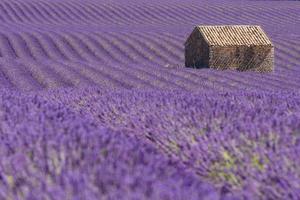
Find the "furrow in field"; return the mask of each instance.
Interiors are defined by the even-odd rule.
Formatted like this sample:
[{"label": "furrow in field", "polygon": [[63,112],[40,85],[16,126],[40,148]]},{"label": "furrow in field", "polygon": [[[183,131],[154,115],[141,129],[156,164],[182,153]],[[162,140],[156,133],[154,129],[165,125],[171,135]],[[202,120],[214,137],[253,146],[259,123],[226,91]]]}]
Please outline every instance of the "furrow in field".
[{"label": "furrow in field", "polygon": [[293,66],[299,66],[300,62],[300,53],[297,52],[297,50],[295,51],[294,45],[289,45],[288,43],[279,41],[276,41],[275,44],[275,61],[276,63],[280,63],[280,66],[284,67],[287,71],[294,72],[300,71],[299,70],[299,68]]},{"label": "furrow in field", "polygon": [[18,56],[15,51],[15,50],[12,46],[11,42],[7,36],[6,35],[11,33],[0,33],[0,46],[1,54],[3,57],[10,58],[17,58]]},{"label": "furrow in field", "polygon": [[250,87],[254,85],[259,85],[266,86],[264,85],[270,86],[274,89],[284,89],[286,90],[290,89],[292,84],[288,82],[286,85],[278,82],[274,76],[274,74],[270,74],[250,73],[246,73],[248,72],[243,73],[235,72],[229,70],[225,72],[227,73],[223,75],[226,76],[230,79],[234,80],[238,79],[239,80],[238,83],[241,84],[246,87]]},{"label": "furrow in field", "polygon": [[128,6],[131,11],[132,9],[131,15],[135,15],[133,16],[137,19],[135,20],[140,19],[139,21],[142,23],[144,23],[146,22],[150,24],[167,24],[161,20],[155,13],[151,12],[151,10],[147,8],[143,8],[145,7],[142,5],[137,5],[130,3],[129,2]]},{"label": "furrow in field", "polygon": [[80,2],[70,2],[72,3],[78,7],[82,12],[89,16],[89,19],[95,24],[100,24],[100,21],[102,25],[103,21],[103,15],[102,17],[98,17],[100,16],[96,14],[95,10],[93,10],[87,5],[89,5],[88,3],[84,4],[83,4]]},{"label": "furrow in field", "polygon": [[135,66],[131,66],[130,69],[133,70],[142,72],[144,74],[145,72],[148,76],[152,76],[153,79],[159,79],[163,81],[167,81],[170,85],[175,85],[179,88],[186,90],[194,90],[199,89],[202,85],[205,89],[206,88],[208,87],[204,84],[200,84],[200,85],[192,79],[188,79],[185,77],[172,72],[169,68],[169,70],[164,69],[160,67],[154,67],[142,65],[139,65]]},{"label": "furrow in field", "polygon": [[37,39],[30,33],[22,33],[24,34],[20,34],[23,39],[26,43],[30,50],[31,54],[34,59],[48,59],[49,57],[49,56],[46,51]]},{"label": "furrow in field", "polygon": [[289,59],[284,56],[285,55],[279,54],[277,52],[275,63],[277,64],[274,66],[277,66],[284,69],[287,73],[299,73],[299,64],[289,61]]},{"label": "furrow in field", "polygon": [[[176,76],[188,79],[190,81],[194,83],[191,83],[197,86],[197,85],[201,85],[205,84],[210,85],[211,80],[210,79],[212,75],[218,77],[212,79],[215,84],[221,86],[230,87],[232,86],[231,81],[235,81],[234,82],[238,81],[237,79],[233,80],[230,77],[230,80],[224,81],[223,82],[224,77],[219,76],[218,72],[214,73],[214,72],[207,71],[210,69],[201,69],[196,73],[192,73],[184,68],[180,68],[178,69],[166,69],[164,70],[169,70],[168,73],[173,74],[171,75]],[[211,74],[208,76],[207,72]]]},{"label": "furrow in field", "polygon": [[141,12],[143,12],[143,10],[137,11],[135,6],[131,7],[129,5],[125,7],[126,6],[119,6],[112,4],[110,4],[110,7],[117,13],[119,18],[126,19],[126,23],[125,24],[135,25],[139,24],[148,23],[148,22],[149,21],[145,20],[144,15],[140,15]]},{"label": "furrow in field", "polygon": [[[226,14],[221,14],[220,12],[216,12],[216,11],[213,6],[210,6],[206,5],[200,6],[197,4],[191,4],[186,11],[186,15],[189,16],[190,13],[195,16],[195,22],[199,22],[198,23],[194,25],[209,24],[224,24],[224,23],[228,24],[231,22]],[[189,20],[186,22],[190,22]]]},{"label": "furrow in field", "polygon": [[78,61],[74,62],[61,62],[66,65],[67,65],[78,72],[80,74],[89,79],[95,83],[101,86],[103,86],[107,88],[116,88],[131,89],[133,85],[126,83],[126,77],[124,80],[124,77],[120,78],[123,74],[119,74],[113,73],[115,74],[109,74],[106,72],[98,70],[90,66],[86,63]]},{"label": "furrow in field", "polygon": [[44,2],[34,2],[33,5],[34,3],[37,7],[37,10],[41,13],[45,14],[46,18],[46,20],[53,24],[58,24],[56,23],[60,21],[60,19],[56,17],[58,16],[56,16],[49,10],[48,9],[50,8],[47,8],[47,4],[46,6]]},{"label": "furrow in field", "polygon": [[13,2],[13,5],[25,16],[29,23],[42,23],[46,22],[44,20],[46,19],[41,19],[42,16],[37,14],[35,10],[28,4],[23,2],[19,2],[15,1],[17,2]]},{"label": "furrow in field", "polygon": [[55,77],[60,80],[60,82],[67,85],[67,86],[82,87],[91,85],[95,85],[96,83],[92,81],[89,77],[85,76],[79,72],[80,71],[74,69],[72,66],[64,64],[63,63],[62,61],[58,61],[58,60],[53,61],[49,60],[49,62],[36,62],[36,65],[45,65],[45,67],[49,68],[49,70],[53,71],[53,76],[55,73]]},{"label": "furrow in field", "polygon": [[29,8],[32,9],[33,13],[35,13],[35,18],[40,19],[41,22],[45,24],[48,23],[52,24],[54,23],[50,16],[43,10],[44,9],[39,7],[41,6],[37,6],[39,5],[31,2],[26,2],[26,6],[27,4]]},{"label": "furrow in field", "polygon": [[6,35],[10,42],[11,40],[11,46],[14,50],[16,54],[19,58],[29,58],[33,59],[34,57],[29,47],[33,46],[32,45],[27,43],[26,40],[23,39],[22,34],[11,33]]},{"label": "furrow in field", "polygon": [[192,13],[192,12],[187,13],[180,11],[177,10],[177,13],[173,5],[169,6],[171,5],[152,6],[149,5],[148,7],[150,7],[155,14],[158,15],[161,19],[166,21],[165,23],[167,24],[176,26],[178,24],[191,24],[191,23],[199,18],[198,14],[196,14]]},{"label": "furrow in field", "polygon": [[143,10],[149,10],[155,15],[159,17],[161,22],[159,22],[160,25],[163,21],[164,24],[169,24],[173,25],[177,24],[184,23],[184,20],[179,16],[175,14],[170,6],[163,6],[165,5],[157,6],[148,5],[144,7],[143,6]]},{"label": "furrow in field", "polygon": [[64,37],[69,43],[72,48],[76,53],[78,58],[78,60],[84,61],[97,60],[97,58],[85,43],[79,39],[78,38],[75,34],[70,33],[66,33],[65,32]]},{"label": "furrow in field", "polygon": [[7,21],[11,23],[11,22],[14,23],[15,23],[14,18],[10,15],[5,7],[0,3],[0,13],[2,13],[6,20]]},{"label": "furrow in field", "polygon": [[94,8],[91,4],[85,4],[84,7],[86,9],[86,13],[87,12],[91,13],[97,21],[100,25],[100,23],[105,25],[110,24],[112,23],[110,22],[112,22],[110,17],[105,14],[105,13],[101,11],[103,10],[98,11],[100,10]]},{"label": "furrow in field", "polygon": [[81,22],[78,17],[74,15],[75,14],[69,12],[69,8],[67,7],[65,8],[63,4],[60,4],[54,3],[54,8],[57,12],[61,14],[61,19],[63,22],[64,23],[69,24],[67,25],[73,24],[71,25],[79,24]]},{"label": "furrow in field", "polygon": [[173,77],[170,78],[169,76],[163,76],[159,75],[161,74],[159,70],[157,68],[151,67],[149,65],[149,69],[146,69],[146,67],[142,67],[139,65],[133,65],[125,69],[124,66],[122,70],[125,70],[142,80],[147,82],[149,85],[153,85],[155,87],[153,88],[166,89],[174,88],[179,89],[190,89],[190,85],[185,85],[178,83],[177,79]]},{"label": "furrow in field", "polygon": [[[282,14],[288,15],[287,20],[294,19],[298,19],[298,21],[300,20],[299,17],[299,9],[296,7],[294,7],[290,6],[286,8],[285,11],[287,11]],[[278,14],[280,14],[279,12]]]},{"label": "furrow in field", "polygon": [[[206,69],[193,69],[191,70],[186,70],[188,74],[189,73],[193,74],[197,76],[202,75],[207,76],[208,81],[213,81],[217,83],[220,87],[222,85],[226,87],[232,86],[233,89],[241,88],[245,88],[250,89],[259,88],[263,89],[264,84],[261,83],[261,79],[259,77],[254,78],[252,74],[252,79],[248,79],[249,75],[245,73],[242,74],[238,72],[227,70],[223,71],[215,70],[211,69],[207,71]],[[258,76],[259,74],[254,73],[254,75]],[[256,81],[252,81],[253,77]]]},{"label": "furrow in field", "polygon": [[282,39],[280,40],[276,40],[275,43],[275,47],[276,49],[280,49],[288,53],[288,55],[292,56],[294,58],[300,63],[300,46],[299,48],[300,43],[294,42],[288,40],[284,40]]},{"label": "furrow in field", "polygon": [[5,70],[2,69],[2,64],[0,64],[0,86],[1,90],[3,88],[13,88],[15,87],[13,83],[7,75],[6,76]]},{"label": "furrow in field", "polygon": [[19,5],[12,1],[13,2],[8,3],[9,7],[12,9],[15,14],[16,15],[17,15],[21,22],[33,23],[34,22],[30,19],[32,18],[29,18],[25,12],[26,12],[26,8],[25,10],[22,6],[20,9],[20,5]]},{"label": "furrow in field", "polygon": [[[5,14],[1,12],[0,11],[0,22],[4,23],[8,23],[7,16],[5,16]],[[1,7],[0,10],[1,11]],[[3,15],[4,15],[4,16],[3,17]]]},{"label": "furrow in field", "polygon": [[200,7],[197,12],[194,12],[194,10],[192,10],[192,6],[190,5],[186,6],[182,5],[178,5],[174,4],[169,7],[167,4],[165,7],[166,11],[171,14],[176,19],[175,24],[179,22],[179,23],[184,24],[188,23],[190,24],[196,22],[200,20],[202,21],[204,16],[204,10],[201,6],[201,10]]},{"label": "furrow in field", "polygon": [[121,25],[130,25],[130,24],[126,18],[126,15],[125,17],[121,15],[117,12],[114,9],[113,5],[111,4],[103,4],[91,3],[91,6],[98,10],[104,13],[105,13],[106,17],[107,15],[109,20],[112,24]]},{"label": "furrow in field", "polygon": [[52,18],[56,19],[56,24],[65,24],[65,18],[64,18],[62,13],[58,11],[57,10],[58,7],[54,4],[51,2],[41,2],[42,6],[43,4],[46,9],[47,9],[48,13],[49,13],[54,17]]},{"label": "furrow in field", "polygon": [[297,52],[299,56],[300,54],[300,37],[294,37],[290,38],[281,38],[280,40],[286,44],[288,48],[294,51],[296,51],[296,54]]},{"label": "furrow in field", "polygon": [[[139,56],[139,64],[144,64],[144,62],[148,62],[159,66],[162,66],[166,61],[164,58],[155,51],[153,53],[154,47],[150,46],[151,42],[145,45],[146,42],[143,41],[147,41],[137,36],[136,37],[136,33],[129,32],[131,33],[124,33],[121,35],[120,36],[116,34],[113,36],[120,38],[125,45],[129,47],[132,52],[137,56]],[[121,38],[122,36],[122,40]]]},{"label": "furrow in field", "polygon": [[[147,84],[147,88],[160,88],[159,85],[156,85],[154,84],[158,82],[161,83],[159,84],[165,86],[161,88],[165,88],[169,86],[170,85],[168,82],[162,81],[157,80],[157,77],[155,76],[150,76],[150,78],[142,71],[141,73],[138,69],[137,71],[133,70],[131,66],[129,67],[121,66],[117,64],[111,64],[103,66],[101,63],[96,63],[92,62],[94,63],[89,63],[89,65],[93,65],[94,68],[102,72],[106,72],[107,73],[111,76],[118,76],[114,78],[120,80],[132,79],[144,83],[144,85]],[[144,79],[146,76],[146,80]]]},{"label": "furrow in field", "polygon": [[48,89],[53,88],[64,87],[68,87],[75,86],[75,85],[71,83],[74,81],[70,81],[66,78],[66,75],[62,76],[59,72],[61,71],[56,71],[54,66],[53,68],[52,65],[48,65],[44,63],[34,62],[29,62],[25,65],[27,69],[27,70],[31,72],[32,76],[39,82],[44,86],[43,87]]},{"label": "furrow in field", "polygon": [[74,60],[83,59],[72,45],[69,40],[67,35],[64,33],[50,32],[50,34],[48,34],[48,36],[55,45],[59,51],[62,56],[69,60]]},{"label": "furrow in field", "polygon": [[118,52],[120,55],[121,53],[124,58],[123,60],[127,63],[131,63],[135,64],[137,63],[136,56],[132,52],[128,46],[123,43],[125,42],[118,37],[117,35],[117,37],[112,33],[108,33],[110,34],[106,34],[106,36],[102,35],[101,37],[103,37],[109,40],[111,45],[115,47],[120,52]]},{"label": "furrow in field", "polygon": [[[190,5],[190,7],[186,10],[187,12],[186,14],[188,17],[190,12],[195,14],[197,17],[195,20],[195,22],[199,21],[200,22],[196,25],[215,24],[228,24],[232,23],[232,21],[229,16],[225,13],[221,12],[218,10],[217,11],[218,6],[216,6],[216,10],[213,6],[209,6],[205,5],[203,7],[196,4],[197,5]],[[190,11],[189,13],[188,11],[189,9]],[[236,20],[235,18],[234,22]]]},{"label": "furrow in field", "polygon": [[32,77],[32,75],[26,70],[25,69],[23,65],[13,61],[8,61],[10,62],[5,61],[1,61],[0,63],[0,67],[2,72],[7,79],[12,83],[14,87],[18,89],[27,91],[38,90],[42,89],[42,87],[38,81]]},{"label": "furrow in field", "polygon": [[173,24],[175,25],[179,23],[180,24],[193,24],[197,25],[198,24],[204,20],[207,20],[207,22],[211,22],[213,21],[217,24],[219,19],[212,18],[211,14],[210,7],[206,5],[200,6],[200,7],[192,4],[186,5],[179,4],[181,5],[179,5],[175,4],[170,6],[166,5],[164,9],[168,12],[165,13],[168,13],[172,15],[172,17],[176,19]]},{"label": "furrow in field", "polygon": [[171,24],[167,21],[169,20],[169,16],[168,15],[163,17],[161,16],[165,15],[164,10],[159,10],[163,8],[161,8],[153,6],[146,5],[135,5],[131,3],[131,5],[129,2],[128,6],[119,6],[118,10],[123,10],[122,12],[124,18],[128,19],[127,23],[134,24],[142,24],[140,25],[149,24],[162,25],[166,25]]},{"label": "furrow in field", "polygon": [[152,32],[148,34],[150,35],[168,43],[169,44],[167,45],[172,47],[172,49],[177,50],[176,53],[181,55],[181,57],[184,56],[184,43],[189,34],[188,33],[187,37],[182,36],[178,36],[172,33],[165,32],[163,33],[158,33]]},{"label": "furrow in field", "polygon": [[[160,15],[158,11],[153,9],[150,7],[145,8],[145,6],[133,5],[129,3],[129,5],[127,6],[118,6],[111,4],[108,6],[117,11],[118,11],[117,16],[117,17],[126,20],[122,22],[126,25],[137,24],[145,24],[149,23],[151,24],[152,19],[155,20],[155,24],[166,24],[163,20],[159,15]],[[118,18],[113,23],[117,23]],[[151,12],[150,17],[149,16],[149,12],[150,14]]]},{"label": "furrow in field", "polygon": [[[114,24],[116,20],[115,18],[116,16],[112,13],[108,11],[110,10],[107,10],[105,5],[100,5],[96,3],[90,3],[86,5],[89,7],[95,14],[96,12],[96,15],[100,16],[103,21],[105,25],[110,24]],[[118,21],[122,21],[125,19],[121,19]]]},{"label": "furrow in field", "polygon": [[[296,10],[288,7],[283,9],[283,12],[278,12],[279,8],[264,8],[248,5],[243,6],[238,4],[230,4],[226,5],[218,4],[201,4],[197,3],[179,4],[170,5],[166,4],[145,4],[129,2],[127,5],[123,4],[115,3],[100,4],[92,1],[84,3],[82,2],[72,2],[64,1],[56,2],[44,1],[34,2],[26,1],[26,8],[23,6],[20,7],[20,2],[12,3],[7,3],[5,0],[1,5],[3,12],[8,17],[11,22],[24,22],[28,23],[40,21],[31,17],[33,11],[43,18],[44,22],[49,22],[57,24],[73,23],[74,22],[88,24],[105,24],[126,25],[145,24],[168,25],[206,23],[211,23],[218,24],[223,23],[264,22],[268,22],[268,25],[284,25],[288,22],[294,24],[297,23],[297,17]],[[292,16],[296,20],[289,21]],[[27,10],[29,6],[31,11]]]},{"label": "furrow in field", "polygon": [[88,34],[84,34],[86,38],[87,41],[86,44],[90,43],[91,49],[94,48],[95,50],[95,55],[97,51],[98,56],[97,57],[101,58],[104,62],[111,63],[124,63],[112,49],[108,42],[104,40],[100,37],[98,37],[94,34],[95,35],[91,36]]},{"label": "furrow in field", "polygon": [[248,84],[248,83],[247,79],[242,78],[235,74],[235,76],[229,75],[237,72],[231,71],[219,71],[211,69],[208,71],[203,71],[205,72],[197,71],[189,71],[189,73],[191,73],[197,76],[202,75],[202,77],[205,76],[207,77],[208,81],[212,81],[216,83],[218,86],[222,86],[227,88],[236,89],[245,89],[243,88],[251,89],[255,88],[260,87],[260,84],[253,84],[255,85]]},{"label": "furrow in field", "polygon": [[128,63],[130,59],[127,54],[126,51],[123,50],[114,39],[114,38],[109,35],[109,33],[107,34],[103,34],[95,33],[93,36],[94,40],[98,42],[99,46],[100,45],[108,51],[110,55],[109,56],[114,59],[113,60],[114,62],[118,62],[124,64]]},{"label": "furrow in field", "polygon": [[247,23],[249,19],[249,22],[266,22],[268,18],[268,23],[271,24],[277,23],[278,24],[283,23],[279,21],[277,21],[272,17],[270,18],[264,14],[267,12],[265,8],[260,7],[256,8],[251,6],[248,6],[244,8],[238,7],[233,7],[232,9],[236,12],[240,12],[242,13],[241,17],[243,17],[246,21]]},{"label": "furrow in field", "polygon": [[49,33],[37,32],[33,33],[33,34],[45,51],[49,58],[56,60],[68,60],[67,56],[63,53],[58,45],[53,40]]},{"label": "furrow in field", "polygon": [[[135,41],[140,45],[143,46],[144,49],[152,55],[154,55],[151,57],[154,57],[156,61],[161,63],[161,65],[172,64],[174,64],[174,61],[169,58],[167,54],[166,56],[165,53],[161,53],[163,52],[159,50],[164,47],[159,46],[161,45],[156,43],[155,43],[146,39],[142,36],[140,37],[134,37]],[[131,33],[131,35],[136,34],[136,35],[139,33]],[[141,33],[139,36],[142,35]]]},{"label": "furrow in field", "polygon": [[[292,24],[297,24],[300,22],[299,20],[299,16],[297,17],[289,15],[293,12],[291,12],[285,8],[275,8],[265,7],[262,13],[264,17],[269,18],[270,18],[275,21],[274,23],[278,22],[284,25],[287,23]],[[294,17],[296,18],[293,18]],[[294,20],[291,20],[292,19]]]},{"label": "furrow in field", "polygon": [[63,4],[64,4],[68,7],[76,14],[76,13],[84,19],[87,23],[92,23],[90,22],[94,23],[97,22],[94,17],[90,13],[86,12],[83,11],[85,10],[81,8],[77,2],[68,1],[64,1]]},{"label": "furrow in field", "polygon": [[11,7],[9,3],[5,2],[1,3],[0,3],[3,7],[5,11],[6,9],[6,12],[10,17],[13,21],[14,22],[18,23],[22,23],[23,21],[23,20],[19,15],[19,14],[15,12],[15,10]]},{"label": "furrow in field", "polygon": [[[155,65],[160,65],[160,62],[154,59],[153,60],[154,56],[147,51],[146,52],[143,46],[135,40],[136,36],[135,38],[131,33],[127,34],[128,33],[122,33],[122,38],[120,34],[109,33],[111,34],[120,41],[127,47],[131,54],[134,54],[131,56],[135,58],[134,59],[138,60],[139,64],[142,63],[151,63]],[[125,39],[123,38],[126,37]]]},{"label": "furrow in field", "polygon": [[277,82],[283,84],[281,85],[286,85],[289,89],[294,88],[298,88],[300,86],[300,82],[299,78],[294,78],[296,77],[292,75],[294,74],[288,74],[283,71],[284,72],[276,73],[275,73],[268,77],[274,78],[272,79]]},{"label": "furrow in field", "polygon": [[[254,9],[254,10],[250,8],[247,10],[248,8],[238,7],[233,6],[225,10],[229,10],[239,18],[241,23],[244,24],[260,24],[261,26],[261,22],[260,20],[261,18],[259,13],[256,12],[258,11]],[[270,23],[272,23],[272,19],[270,19]]]},{"label": "furrow in field", "polygon": [[[94,68],[101,71],[102,72],[107,72],[111,76],[118,80],[121,80],[127,82],[129,78],[131,87],[136,88],[141,88],[141,84],[142,84],[144,88],[154,88],[152,87],[164,89],[176,88],[180,88],[180,86],[176,85],[174,82],[167,80],[163,77],[161,78],[157,77],[155,73],[152,70],[151,73],[147,73],[145,70],[136,68],[135,65],[129,65],[131,66],[125,65],[125,66],[117,64],[111,64],[104,66],[100,63],[93,62],[89,62],[89,65],[93,64]],[[136,85],[135,83],[131,80],[135,80]]]},{"label": "furrow in field", "polygon": [[[87,60],[92,61],[105,62],[103,58],[104,57],[102,53],[100,51],[99,53],[99,48],[90,40],[89,39],[84,33],[77,33],[75,34],[71,34],[73,38],[77,41],[79,46],[82,48],[83,52]],[[107,58],[106,62],[108,60]]]},{"label": "furrow in field", "polygon": [[154,37],[149,36],[148,34],[144,34],[135,32],[131,34],[136,36],[136,37],[145,41],[149,41],[149,43],[151,43],[155,50],[155,51],[157,50],[161,52],[161,56],[163,56],[166,61],[171,65],[173,65],[177,63],[182,58],[177,54],[173,53],[173,52],[172,48],[169,48],[169,44],[164,42],[163,40],[160,40]]},{"label": "furrow in field", "polygon": [[[296,58],[298,57],[291,56],[291,54],[285,50],[280,47],[277,47],[275,50],[278,52],[275,54],[277,59],[281,59],[282,60],[288,64],[296,66],[299,66],[299,61],[300,57]],[[299,71],[299,68],[292,68],[294,69],[290,69],[290,70]]]},{"label": "furrow in field", "polygon": [[157,67],[150,66],[148,67],[141,64],[142,65],[130,65],[129,67],[125,67],[119,66],[120,70],[127,71],[131,74],[133,74],[142,80],[148,81],[150,84],[162,89],[166,89],[171,87],[173,86],[178,89],[184,89],[191,88],[192,84],[187,84],[185,83],[181,84],[182,80],[179,78],[175,76],[170,76],[170,74],[161,72],[161,68]]},{"label": "furrow in field", "polygon": [[99,63],[92,63],[90,62],[86,64],[92,69],[100,73],[104,73],[108,76],[112,78],[114,80],[116,80],[127,86],[131,88],[148,89],[150,88],[155,89],[159,88],[158,86],[148,82],[141,77],[136,74],[132,73],[134,71],[129,67],[125,67],[107,66],[103,66]]},{"label": "furrow in field", "polygon": [[84,23],[89,24],[89,18],[86,17],[86,15],[82,15],[82,12],[76,9],[67,2],[59,2],[56,7],[59,8],[60,8],[65,11],[65,12],[69,17],[70,21],[74,20],[74,22],[79,23],[77,24]]},{"label": "furrow in field", "polygon": [[284,22],[278,20],[273,17],[266,16],[267,11],[265,8],[248,6],[244,7],[240,7],[234,6],[227,9],[228,10],[235,13],[238,13],[243,22],[250,23],[254,23],[259,24],[263,23],[265,25],[273,25],[284,24]]}]

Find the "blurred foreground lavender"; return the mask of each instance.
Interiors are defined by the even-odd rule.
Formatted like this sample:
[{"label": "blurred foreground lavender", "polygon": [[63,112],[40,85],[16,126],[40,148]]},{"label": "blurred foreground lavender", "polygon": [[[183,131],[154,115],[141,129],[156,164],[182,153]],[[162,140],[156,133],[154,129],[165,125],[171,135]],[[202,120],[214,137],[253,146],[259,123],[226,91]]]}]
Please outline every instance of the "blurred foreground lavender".
[{"label": "blurred foreground lavender", "polygon": [[300,160],[298,156],[300,152],[300,95],[296,93],[235,92],[215,94],[209,91],[205,94],[174,91],[106,91],[95,88],[79,89],[65,89],[26,93],[6,91],[1,92],[0,109],[1,126],[0,161],[0,199],[100,199],[137,199],[300,199]]},{"label": "blurred foreground lavender", "polygon": [[79,117],[72,111],[60,104],[50,103],[35,95],[24,95],[17,93],[2,92],[0,102],[1,121],[0,128],[1,137],[0,146],[0,199],[26,199],[30,200],[53,199],[158,199],[218,199],[219,194],[213,186],[207,183],[203,183],[182,165],[167,158],[146,142],[141,141],[132,134],[125,134],[121,131],[114,131],[99,126],[89,118]]},{"label": "blurred foreground lavender", "polygon": [[99,122],[106,126],[117,129],[124,129],[133,131],[137,136],[154,144],[159,150],[168,154],[172,159],[183,164],[195,172],[197,176],[214,182],[218,187],[222,187],[223,193],[230,192],[251,199],[300,199],[300,183],[300,94],[283,92],[259,92],[255,91],[216,93],[208,91],[204,93],[191,93],[179,91],[111,91],[107,92],[94,88],[80,90],[68,89],[50,93],[47,98],[61,102],[75,109],[78,113],[91,115]]}]

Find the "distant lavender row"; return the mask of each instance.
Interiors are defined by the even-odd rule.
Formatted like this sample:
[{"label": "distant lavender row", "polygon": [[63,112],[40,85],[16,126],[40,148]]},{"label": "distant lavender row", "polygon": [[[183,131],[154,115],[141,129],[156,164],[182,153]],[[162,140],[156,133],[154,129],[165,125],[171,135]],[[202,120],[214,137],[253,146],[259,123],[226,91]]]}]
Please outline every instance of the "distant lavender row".
[{"label": "distant lavender row", "polygon": [[51,199],[55,200],[60,199],[104,199],[196,199],[219,199],[221,194],[219,190],[215,189],[211,184],[202,182],[192,172],[188,172],[187,167],[169,159],[163,155],[149,143],[141,141],[132,134],[121,131],[114,131],[97,125],[94,121],[87,117],[80,117],[75,113],[61,104],[51,103],[36,95],[27,95],[16,92],[2,91],[0,97],[0,191],[0,199],[25,199],[32,200]]},{"label": "distant lavender row", "polygon": [[[173,1],[173,4],[168,1],[151,2],[143,1],[118,1],[110,2],[89,0],[85,1],[51,1],[47,0],[39,1],[28,0],[24,2],[19,0],[9,1],[0,1],[0,58],[0,88],[11,87],[23,90],[36,90],[63,87],[81,87],[89,85],[96,85],[100,87],[126,89],[138,88],[143,89],[179,89],[193,91],[203,91],[213,89],[222,91],[227,90],[245,90],[250,89],[273,90],[298,90],[300,81],[300,59],[299,38],[300,10],[298,2],[282,2],[216,1],[198,1],[190,0],[183,2]],[[188,69],[184,68],[184,42],[196,24],[254,24],[261,25],[268,34],[275,46],[275,72],[270,74],[237,73],[230,71],[216,71]]]},{"label": "distant lavender row", "polygon": [[[12,24],[25,27],[65,29],[74,29],[74,25],[82,29],[95,29],[94,25],[99,25],[105,28],[112,26],[130,26],[130,28],[138,26],[150,26],[148,27],[163,26],[192,25],[196,23],[216,23],[220,24],[235,23],[256,23],[259,21],[264,25],[268,27],[292,24],[293,22],[289,20],[297,15],[298,10],[297,2],[273,2],[267,1],[263,2],[239,1],[194,1],[196,0],[180,2],[178,0],[172,1],[125,1],[121,0],[108,2],[104,1],[71,1],[67,0],[57,1],[49,0],[37,1],[27,0],[26,2],[18,0],[2,0],[0,4],[0,21],[4,24],[8,24],[13,27]],[[294,22],[300,23],[298,18],[294,18]],[[284,30],[277,30],[283,33]],[[227,12],[223,12],[225,8]]]},{"label": "distant lavender row", "polygon": [[85,113],[93,117],[102,124],[117,129],[133,130],[134,134],[154,144],[158,149],[163,151],[189,168],[201,177],[214,182],[220,186],[228,184],[227,190],[240,195],[255,194],[253,197],[264,199],[300,199],[300,161],[299,157],[300,149],[300,94],[284,92],[264,92],[258,91],[217,93],[210,91],[203,93],[189,93],[181,91],[111,91],[107,92],[94,88],[82,90],[64,90],[50,92],[48,98],[55,101],[62,102],[82,114]]},{"label": "distant lavender row", "polygon": [[179,89],[185,91],[207,91],[211,90],[220,91],[250,90],[275,91],[295,91],[299,89],[300,79],[298,75],[300,71],[297,67],[288,68],[296,64],[290,64],[285,61],[293,57],[288,55],[288,58],[277,60],[284,64],[275,66],[275,73],[267,74],[259,74],[251,72],[242,73],[230,70],[225,71],[221,71],[209,69],[202,69],[200,70],[180,67],[176,68],[168,68],[160,66],[148,64],[126,64],[106,63],[89,61],[89,62],[82,61],[46,60],[40,61],[29,59],[0,59],[0,88],[12,88],[29,91],[58,88],[59,87],[77,87],[96,86],[109,89],[160,89],[167,90]]}]

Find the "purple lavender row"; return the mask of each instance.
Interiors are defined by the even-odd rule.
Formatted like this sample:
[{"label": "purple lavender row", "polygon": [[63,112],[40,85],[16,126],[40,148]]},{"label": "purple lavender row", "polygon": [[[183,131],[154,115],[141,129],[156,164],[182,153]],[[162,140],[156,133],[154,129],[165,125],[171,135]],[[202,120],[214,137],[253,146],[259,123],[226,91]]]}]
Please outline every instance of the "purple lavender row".
[{"label": "purple lavender row", "polygon": [[111,128],[131,130],[139,137],[154,144],[157,149],[164,152],[196,173],[200,177],[213,182],[220,187],[226,185],[227,194],[233,194],[246,198],[251,194],[253,199],[300,199],[299,187],[300,177],[300,160],[298,156],[300,152],[300,94],[285,92],[268,92],[254,91],[217,93],[212,90],[205,93],[191,93],[180,91],[106,91],[95,88],[82,90],[64,90],[50,92],[51,100],[62,102],[71,107],[79,113],[85,113],[93,117],[102,124]]},{"label": "purple lavender row", "polygon": [[139,139],[133,133],[122,131],[116,131],[100,126],[87,116],[80,116],[60,103],[52,103],[37,95],[2,90],[0,100],[0,116],[1,130],[0,153],[0,199],[75,199],[160,199],[221,199],[221,192],[207,182],[203,182],[185,166],[164,156],[151,144]]},{"label": "purple lavender row", "polygon": [[[182,3],[176,2],[169,4],[165,1],[154,2],[150,3],[146,1],[120,2],[108,3],[104,4],[105,1],[88,1],[70,2],[65,0],[60,2],[50,1],[45,1],[39,2],[29,1],[24,2],[17,0],[14,1],[5,1],[0,4],[0,10],[1,12],[0,19],[2,23],[14,23],[44,26],[55,25],[103,25],[121,25],[126,26],[131,25],[145,25],[143,24],[164,26],[169,25],[199,23],[207,22],[212,23],[224,23],[228,22],[241,23],[256,23],[261,20],[267,26],[285,25],[291,23],[290,19],[293,18],[296,23],[300,21],[293,17],[297,15],[297,5],[294,1],[288,5],[280,6],[280,0],[276,4],[268,2],[260,2],[258,5],[251,2],[246,2],[240,3],[233,1],[229,3],[222,1],[213,2],[211,1],[201,1],[195,2],[191,1]],[[223,12],[225,7],[229,11]],[[256,8],[259,7],[262,13]]]}]

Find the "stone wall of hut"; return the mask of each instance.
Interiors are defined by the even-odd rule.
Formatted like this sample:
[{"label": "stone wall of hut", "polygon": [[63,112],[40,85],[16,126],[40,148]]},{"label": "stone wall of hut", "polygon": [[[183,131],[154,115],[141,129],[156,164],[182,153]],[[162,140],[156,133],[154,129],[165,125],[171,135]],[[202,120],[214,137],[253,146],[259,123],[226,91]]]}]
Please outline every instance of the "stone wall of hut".
[{"label": "stone wall of hut", "polygon": [[194,33],[193,33],[185,46],[185,65],[186,67],[199,68],[208,68],[209,66],[209,48],[207,44],[199,33],[198,31]]},{"label": "stone wall of hut", "polygon": [[274,53],[274,48],[270,46],[229,46],[225,47],[221,46],[211,46],[209,50],[209,67],[217,69],[235,69],[241,71],[249,71],[268,72],[273,71]]}]

